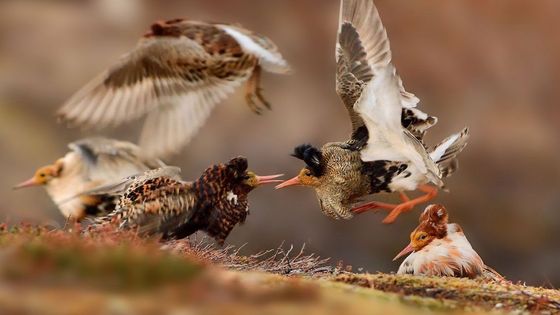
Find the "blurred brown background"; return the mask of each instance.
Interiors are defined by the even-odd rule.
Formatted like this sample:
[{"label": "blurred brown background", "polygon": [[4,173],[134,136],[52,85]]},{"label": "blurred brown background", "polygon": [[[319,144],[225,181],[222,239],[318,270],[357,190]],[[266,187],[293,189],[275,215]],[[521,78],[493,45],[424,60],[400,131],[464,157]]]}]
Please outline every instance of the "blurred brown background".
[{"label": "blurred brown background", "polygon": [[[200,0],[148,1],[122,0],[58,1],[2,0],[0,6],[0,207],[2,218],[12,223],[22,220],[37,222],[63,221],[43,189],[11,192],[12,185],[31,176],[36,167],[50,163],[65,153],[67,142],[95,133],[68,129],[56,123],[54,112],[66,98],[133,46],[154,20],[178,17],[214,21],[237,22],[272,38],[296,70],[292,76],[264,76],[265,92],[275,109],[258,118],[247,110],[240,92],[219,106],[198,136],[181,154],[168,162],[181,166],[185,178],[194,178],[208,165],[241,154],[249,158],[251,168],[260,173],[284,172],[291,177],[303,166],[301,162],[289,156],[294,146],[306,142],[317,145],[347,138],[350,128],[345,111],[334,91],[334,47],[339,1],[301,0],[266,1],[250,0],[204,1]],[[560,37],[558,32],[560,1],[551,0],[445,1],[376,0],[391,41],[395,63],[409,91],[420,97],[422,109],[441,118],[439,124],[429,132],[429,142],[435,143],[466,125],[471,126],[472,140],[461,156],[461,170],[447,182],[452,193],[442,193],[436,201],[446,204],[451,214],[451,220],[462,225],[471,242],[488,264],[513,279],[539,285],[560,287],[560,196],[558,192],[560,174],[558,83],[560,79]],[[228,242],[237,245],[247,243],[245,254],[276,246],[282,241],[299,245],[306,243],[309,251],[370,271],[394,271],[399,265],[392,258],[407,242],[421,209],[401,217],[395,225],[381,225],[382,214],[364,214],[350,221],[333,221],[320,213],[313,190],[300,188],[276,191],[268,187],[253,193],[251,215],[244,226],[235,230]],[[138,124],[119,129],[103,131],[105,135],[122,139],[136,140]],[[383,196],[378,199],[394,200],[395,196]]]}]

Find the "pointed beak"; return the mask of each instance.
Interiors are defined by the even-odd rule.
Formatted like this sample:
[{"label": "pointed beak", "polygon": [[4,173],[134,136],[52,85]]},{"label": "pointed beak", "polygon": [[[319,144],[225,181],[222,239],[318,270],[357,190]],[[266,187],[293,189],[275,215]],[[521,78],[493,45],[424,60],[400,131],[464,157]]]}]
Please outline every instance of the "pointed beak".
[{"label": "pointed beak", "polygon": [[289,186],[300,185],[301,185],[301,183],[298,176],[297,176],[293,178],[285,181],[275,187],[275,189],[281,189]]},{"label": "pointed beak", "polygon": [[257,180],[259,185],[273,183],[279,183],[283,181],[281,180],[277,180],[275,179],[282,176],[285,174],[278,174],[276,175],[260,176],[256,176]]},{"label": "pointed beak", "polygon": [[399,254],[397,254],[393,260],[394,261],[400,258],[405,255],[414,251],[412,244],[408,244]]},{"label": "pointed beak", "polygon": [[13,187],[13,189],[17,189],[29,187],[37,186],[41,185],[34,179],[36,178],[32,178],[19,184]]}]

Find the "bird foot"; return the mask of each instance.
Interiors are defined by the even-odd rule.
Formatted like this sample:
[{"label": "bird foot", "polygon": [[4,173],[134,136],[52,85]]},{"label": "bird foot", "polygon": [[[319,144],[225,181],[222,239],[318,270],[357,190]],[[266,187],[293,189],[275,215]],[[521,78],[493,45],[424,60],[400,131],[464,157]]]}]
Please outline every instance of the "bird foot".
[{"label": "bird foot", "polygon": [[355,214],[360,214],[369,211],[378,212],[382,210],[391,211],[396,207],[397,207],[397,205],[379,202],[373,201],[374,202],[369,202],[357,207],[352,208],[351,211]]},{"label": "bird foot", "polygon": [[258,115],[262,114],[264,108],[268,109],[270,111],[271,107],[270,103],[266,100],[262,94],[262,90],[259,86],[256,89],[252,91],[248,91],[245,96],[246,101],[248,105],[251,110],[252,111]]},{"label": "bird foot", "polygon": [[382,222],[385,224],[391,224],[395,222],[395,221],[401,213],[407,212],[412,210],[416,204],[417,203],[411,202],[405,202],[395,207],[385,218]]}]

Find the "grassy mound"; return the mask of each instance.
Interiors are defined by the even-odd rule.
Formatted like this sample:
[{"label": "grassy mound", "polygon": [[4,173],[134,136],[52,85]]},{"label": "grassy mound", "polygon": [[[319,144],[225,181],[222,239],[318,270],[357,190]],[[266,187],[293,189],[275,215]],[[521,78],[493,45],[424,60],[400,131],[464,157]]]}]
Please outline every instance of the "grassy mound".
[{"label": "grassy mound", "polygon": [[464,279],[400,276],[384,274],[355,274],[338,267],[327,267],[325,259],[283,247],[249,256],[241,256],[238,249],[227,247],[222,249],[201,243],[179,241],[163,244],[155,240],[140,239],[133,233],[105,231],[84,235],[77,232],[55,231],[29,226],[21,226],[10,229],[0,225],[0,314],[7,314],[200,314],[228,313],[233,314],[409,314],[441,312],[452,312],[458,314],[475,314],[511,312],[525,312],[554,313],[560,311],[560,292],[508,283],[498,283]]}]

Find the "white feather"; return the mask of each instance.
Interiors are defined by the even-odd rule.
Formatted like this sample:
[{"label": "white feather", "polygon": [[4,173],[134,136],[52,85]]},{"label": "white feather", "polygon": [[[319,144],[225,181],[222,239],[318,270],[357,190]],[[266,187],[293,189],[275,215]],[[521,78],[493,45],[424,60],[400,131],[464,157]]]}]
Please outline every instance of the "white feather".
[{"label": "white feather", "polygon": [[456,141],[457,141],[460,135],[461,134],[455,134],[451,136],[448,139],[438,146],[429,154],[431,159],[437,162],[445,153],[448,148]]},{"label": "white feather", "polygon": [[228,34],[234,38],[240,45],[245,52],[256,55],[260,60],[264,68],[269,71],[274,72],[278,71],[283,72],[289,67],[286,61],[282,57],[279,53],[270,51],[262,46],[256,42],[249,36],[239,31],[233,27],[226,25],[217,25],[222,29]]}]

